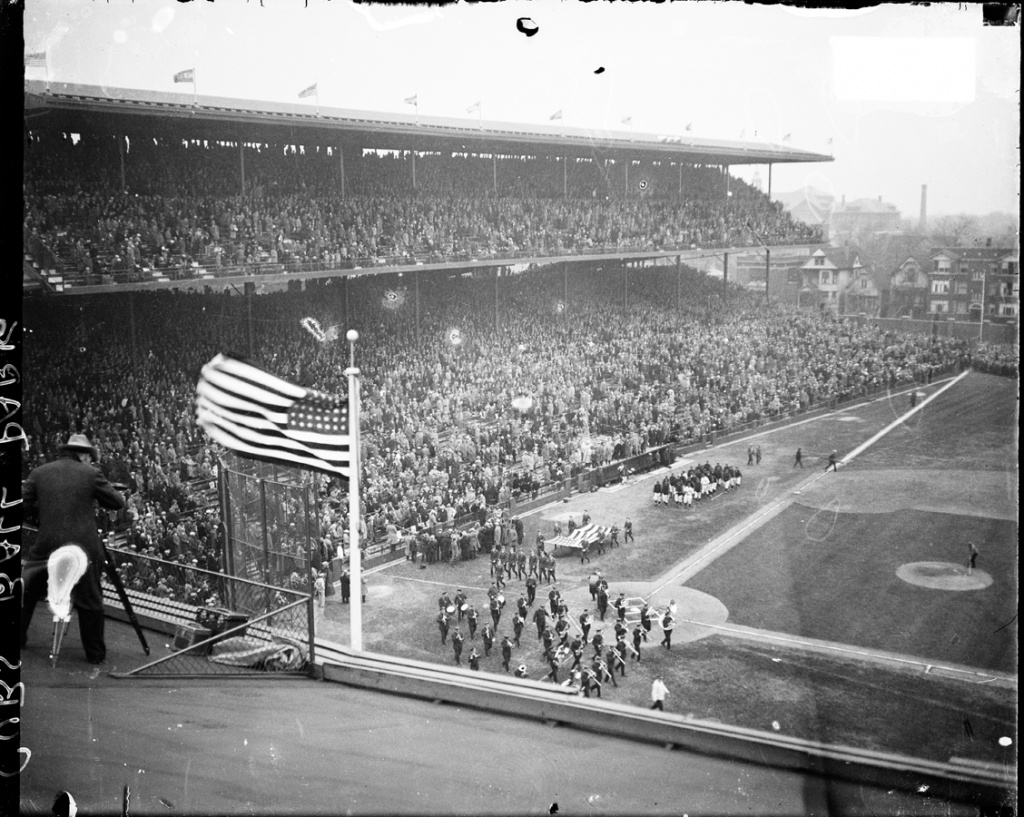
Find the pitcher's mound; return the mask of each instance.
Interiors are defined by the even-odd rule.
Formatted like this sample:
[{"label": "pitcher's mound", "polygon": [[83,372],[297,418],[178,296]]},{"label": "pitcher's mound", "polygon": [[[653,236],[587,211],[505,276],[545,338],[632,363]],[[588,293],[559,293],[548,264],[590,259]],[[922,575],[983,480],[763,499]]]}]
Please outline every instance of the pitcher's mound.
[{"label": "pitcher's mound", "polygon": [[906,582],[931,589],[962,591],[979,590],[990,586],[994,581],[989,573],[975,569],[968,575],[968,568],[964,565],[947,562],[935,562],[930,561],[904,564],[896,570],[897,576]]},{"label": "pitcher's mound", "polygon": [[[694,641],[717,634],[715,627],[703,626],[724,624],[728,618],[728,610],[722,602],[715,597],[688,587],[664,588],[650,599],[651,604],[660,612],[664,612],[670,600],[675,600],[677,607],[677,621],[673,633],[673,642],[682,643]],[[660,632],[656,624],[653,631],[656,635]]]}]

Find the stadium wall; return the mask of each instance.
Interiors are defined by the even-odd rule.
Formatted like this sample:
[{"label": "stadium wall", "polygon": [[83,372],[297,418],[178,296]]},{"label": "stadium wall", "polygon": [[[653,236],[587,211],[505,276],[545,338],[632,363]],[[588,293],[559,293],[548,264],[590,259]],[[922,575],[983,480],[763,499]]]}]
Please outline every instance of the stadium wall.
[{"label": "stadium wall", "polygon": [[976,321],[929,320],[905,318],[877,318],[860,315],[846,315],[841,317],[857,321],[858,326],[868,322],[884,330],[976,340],[981,336],[982,340],[997,345],[1014,345],[1019,343],[1019,327],[1013,323],[985,323],[983,327]]}]

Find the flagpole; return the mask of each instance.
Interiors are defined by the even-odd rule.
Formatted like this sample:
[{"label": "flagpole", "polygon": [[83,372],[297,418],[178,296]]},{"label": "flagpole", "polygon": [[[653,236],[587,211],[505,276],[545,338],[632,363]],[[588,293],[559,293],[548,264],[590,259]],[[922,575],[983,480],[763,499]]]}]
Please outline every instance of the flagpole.
[{"label": "flagpole", "polygon": [[357,331],[349,329],[346,336],[350,344],[350,366],[345,373],[348,377],[350,474],[349,481],[349,527],[350,537],[349,552],[350,574],[350,622],[351,630],[350,645],[353,650],[362,651],[362,587],[361,564],[359,477],[360,473],[359,402],[359,369],[355,367],[355,344],[359,336]]},{"label": "flagpole", "polygon": [[315,95],[316,109],[315,113],[316,117],[319,117],[319,106],[318,83],[318,79],[315,84]]},{"label": "flagpole", "polygon": [[197,84],[196,79],[197,73],[195,65],[192,70],[192,81],[194,93],[193,106],[194,108],[197,107]]}]

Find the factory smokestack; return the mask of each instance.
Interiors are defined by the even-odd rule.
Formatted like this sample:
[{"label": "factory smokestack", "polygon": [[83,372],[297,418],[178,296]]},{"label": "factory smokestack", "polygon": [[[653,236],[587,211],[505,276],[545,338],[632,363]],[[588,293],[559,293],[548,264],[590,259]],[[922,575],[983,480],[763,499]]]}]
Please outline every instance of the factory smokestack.
[{"label": "factory smokestack", "polygon": [[920,216],[919,219],[919,232],[924,232],[927,228],[927,185],[923,183],[921,190]]}]

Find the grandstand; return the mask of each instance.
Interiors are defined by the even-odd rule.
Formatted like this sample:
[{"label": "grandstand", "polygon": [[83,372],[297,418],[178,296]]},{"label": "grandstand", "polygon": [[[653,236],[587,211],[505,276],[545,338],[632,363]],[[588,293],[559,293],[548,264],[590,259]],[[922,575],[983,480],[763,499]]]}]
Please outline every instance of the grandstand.
[{"label": "grandstand", "polygon": [[473,129],[443,119],[394,117],[325,109],[315,116],[295,105],[267,105],[259,111],[244,101],[201,98],[194,103],[178,95],[55,84],[46,89],[29,81],[25,98],[31,148],[26,154],[26,260],[55,287],[171,282],[259,276],[266,284],[282,275],[323,277],[373,269],[466,262],[503,266],[597,255],[607,259],[677,257],[680,251],[752,245],[751,226],[771,245],[821,242],[821,233],[795,222],[765,194],[729,175],[729,165],[829,161],[831,157],[791,148],[695,139],[685,143],[649,135],[595,134],[575,129],[527,131],[499,123]]}]

